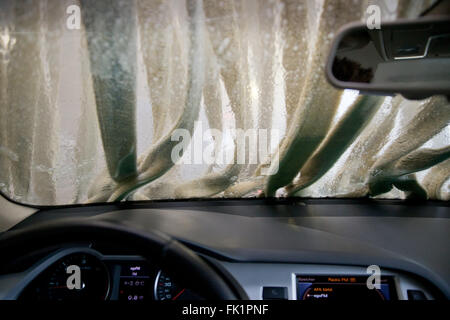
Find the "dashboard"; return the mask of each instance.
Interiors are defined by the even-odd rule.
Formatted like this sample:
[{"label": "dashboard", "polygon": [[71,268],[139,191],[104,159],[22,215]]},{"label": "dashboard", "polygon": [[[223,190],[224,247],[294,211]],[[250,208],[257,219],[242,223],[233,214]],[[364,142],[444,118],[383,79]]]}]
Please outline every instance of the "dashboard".
[{"label": "dashboard", "polygon": [[[14,227],[14,229],[67,217],[122,224],[140,231],[158,230],[178,240],[209,262],[227,273],[250,300],[272,299],[307,300],[347,299],[402,300],[445,299],[450,297],[450,250],[448,246],[450,227],[448,204],[440,202],[410,203],[383,201],[293,201],[241,200],[237,201],[155,203],[136,205],[119,204],[41,210]],[[76,243],[53,248],[30,262],[21,263],[17,270],[0,275],[0,299],[29,299],[34,300],[85,299],[135,301],[164,300],[190,300],[203,299],[198,294],[174,281],[173,277],[150,261],[146,261],[130,248],[121,248],[115,244],[96,244]],[[368,292],[367,280],[370,275],[366,269],[372,265],[380,266],[380,287]],[[70,283],[80,288],[67,293],[68,266],[80,266],[81,281]]]},{"label": "dashboard", "polygon": [[[14,299],[30,301],[56,301],[87,300],[91,301],[114,300],[130,302],[144,302],[150,300],[204,300],[195,292],[176,283],[170,275],[154,266],[148,261],[137,255],[105,255],[89,246],[73,246],[56,250],[20,273],[0,276],[0,299]],[[401,300],[430,300],[435,299],[426,284],[404,273],[382,270],[378,288],[368,289],[367,282],[369,275],[364,268],[352,266],[317,265],[301,264],[243,263],[221,261],[210,257],[205,257],[228,271],[245,292],[250,300],[345,300],[354,301],[361,300],[378,301]],[[70,278],[74,273],[70,266],[79,266],[80,277],[78,282]]]}]

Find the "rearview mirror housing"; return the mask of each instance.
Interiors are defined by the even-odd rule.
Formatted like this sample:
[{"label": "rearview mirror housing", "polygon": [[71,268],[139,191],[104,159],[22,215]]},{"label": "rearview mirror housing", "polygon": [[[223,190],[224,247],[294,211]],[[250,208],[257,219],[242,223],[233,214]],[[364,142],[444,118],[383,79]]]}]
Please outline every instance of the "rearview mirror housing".
[{"label": "rearview mirror housing", "polygon": [[412,20],[399,20],[394,22],[382,23],[379,29],[369,29],[365,24],[355,23],[345,26],[337,35],[332,45],[326,68],[327,77],[330,83],[338,88],[359,90],[364,93],[373,94],[393,95],[398,93],[409,99],[422,99],[436,94],[450,96],[450,17],[435,17]]}]

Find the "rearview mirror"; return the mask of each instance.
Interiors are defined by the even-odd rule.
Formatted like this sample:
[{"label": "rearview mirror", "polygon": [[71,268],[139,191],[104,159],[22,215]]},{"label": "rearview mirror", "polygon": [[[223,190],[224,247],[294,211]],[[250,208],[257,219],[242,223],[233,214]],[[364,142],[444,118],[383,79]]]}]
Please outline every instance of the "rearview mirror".
[{"label": "rearview mirror", "polygon": [[326,69],[328,79],[334,86],[341,88],[356,89],[366,93],[384,94],[388,95],[398,93],[410,99],[421,99],[436,94],[442,94],[450,96],[450,18],[441,18],[410,20],[402,20],[381,24],[380,29],[370,29],[364,24],[359,23],[346,26],[337,36],[332,46]]}]

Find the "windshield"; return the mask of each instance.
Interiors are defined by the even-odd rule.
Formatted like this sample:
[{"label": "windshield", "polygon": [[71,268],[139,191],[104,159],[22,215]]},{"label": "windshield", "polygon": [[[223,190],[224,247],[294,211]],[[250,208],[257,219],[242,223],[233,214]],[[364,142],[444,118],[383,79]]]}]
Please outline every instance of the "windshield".
[{"label": "windshield", "polygon": [[370,6],[374,5],[381,11],[383,20],[417,16],[434,1],[356,1],[350,5],[348,1],[260,1],[256,0],[186,1],[77,1],[71,0],[13,1],[5,0],[0,3],[0,189],[5,196],[22,203],[38,205],[56,205],[115,201],[200,198],[295,197],[355,197],[449,199],[450,105],[444,97],[434,97],[421,101],[409,101],[401,97],[365,96],[356,91],[335,89],[326,81],[324,67],[333,37],[341,26],[354,21],[366,21]]}]

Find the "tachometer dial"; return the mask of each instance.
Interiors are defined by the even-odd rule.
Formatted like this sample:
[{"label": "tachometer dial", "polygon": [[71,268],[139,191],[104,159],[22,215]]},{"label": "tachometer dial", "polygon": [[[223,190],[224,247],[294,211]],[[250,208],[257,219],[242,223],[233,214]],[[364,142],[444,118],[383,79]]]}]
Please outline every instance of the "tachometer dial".
[{"label": "tachometer dial", "polygon": [[107,269],[103,262],[93,255],[86,253],[73,253],[62,258],[56,262],[40,275],[28,289],[24,293],[21,298],[35,300],[55,300],[59,301],[74,300],[105,300],[109,292],[109,274]]}]

